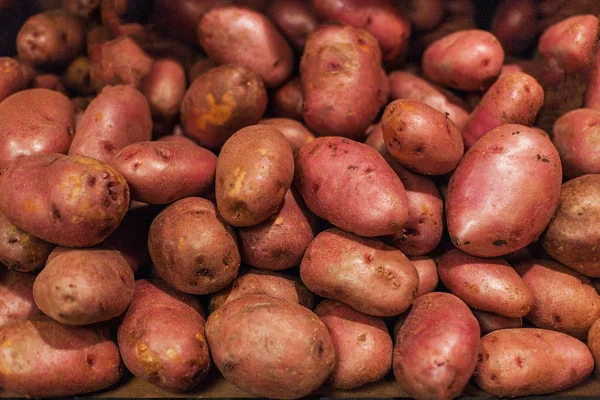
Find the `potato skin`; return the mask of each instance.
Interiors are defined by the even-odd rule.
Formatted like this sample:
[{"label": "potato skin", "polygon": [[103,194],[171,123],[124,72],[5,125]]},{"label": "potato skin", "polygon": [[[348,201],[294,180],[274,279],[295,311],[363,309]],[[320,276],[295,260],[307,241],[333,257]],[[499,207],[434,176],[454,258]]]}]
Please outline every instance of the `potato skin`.
[{"label": "potato skin", "polygon": [[415,298],[419,283],[418,275],[411,261],[401,252],[375,239],[362,238],[335,228],[325,230],[315,237],[309,246],[300,265],[300,275],[303,282],[311,291],[320,296],[340,301],[365,314],[376,316],[393,316],[401,313],[407,309]]},{"label": "potato skin", "polygon": [[467,29],[452,33],[434,42],[424,52],[422,62],[423,71],[425,76],[435,82],[456,89],[466,91],[473,91],[482,90],[495,80],[500,73],[504,59],[504,50],[494,35],[486,31],[474,29]]},{"label": "potato skin", "polygon": [[0,127],[0,169],[17,158],[33,154],[44,153],[67,153],[75,130],[74,112],[72,104],[67,97],[60,93],[46,89],[39,88],[20,91],[8,97],[0,103],[0,119],[2,123]]},{"label": "potato skin", "polygon": [[554,330],[573,336],[581,340],[585,340],[590,327],[600,316],[600,297],[588,278],[552,260],[538,259],[517,264],[515,268],[533,295],[533,306],[526,318],[539,328]]},{"label": "potato skin", "polygon": [[584,101],[584,107],[600,111],[600,47],[597,47],[596,53],[594,58],[592,70],[588,83]]},{"label": "potato skin", "polygon": [[408,219],[408,202],[405,188],[393,170],[377,152],[367,145],[340,137],[322,137],[314,140],[302,147],[296,157],[295,185],[308,207],[313,213],[340,228],[361,236],[370,237],[394,234],[400,231]]},{"label": "potato skin", "polygon": [[329,330],[335,348],[336,358],[335,368],[330,378],[332,384],[335,388],[347,390],[359,387],[371,382],[375,382],[383,378],[391,368],[392,361],[393,345],[391,338],[383,319],[363,314],[340,302],[331,300],[322,300],[314,311]]},{"label": "potato skin", "polygon": [[317,27],[319,23],[310,2],[301,2],[294,0],[271,0],[268,4],[265,13],[273,22],[289,42],[297,49],[303,48],[307,38]]},{"label": "potato skin", "polygon": [[468,254],[481,257],[494,257],[504,255],[522,248],[534,241],[543,231],[550,221],[558,204],[562,175],[559,155],[549,139],[538,131],[522,125],[508,124],[499,127],[491,131],[478,141],[468,150],[450,179],[446,201],[446,216],[450,238],[456,247]]},{"label": "potato skin", "polygon": [[13,58],[7,57],[0,57],[0,102],[16,92],[23,89],[26,85],[25,78],[21,69],[19,62]]},{"label": "potato skin", "polygon": [[411,27],[421,31],[429,31],[433,29],[441,22],[445,14],[444,0],[409,0],[404,2],[396,2],[395,6],[399,7],[405,11],[407,16],[411,23]]},{"label": "potato skin", "polygon": [[128,36],[120,36],[115,39],[104,42],[98,50],[97,61],[91,53],[90,58],[95,61],[90,72],[92,80],[96,79],[108,85],[130,85],[134,88],[139,88],[144,77],[151,73],[152,69],[153,61],[140,47],[133,39]]},{"label": "potato skin", "polygon": [[289,143],[295,156],[303,145],[315,139],[315,135],[304,125],[300,122],[296,120],[288,118],[268,118],[260,120],[259,124],[270,125],[278,129],[283,135]]},{"label": "potato skin", "polygon": [[135,293],[131,304],[118,330],[118,345],[125,364],[134,375],[164,389],[174,391],[183,391],[191,389],[204,379],[210,368],[210,358],[204,330],[205,320],[199,301],[192,296],[178,292],[160,280],[138,280],[135,284]]},{"label": "potato skin", "polygon": [[178,62],[171,59],[165,58],[154,61],[151,72],[142,80],[140,87],[140,91],[147,97],[153,117],[165,119],[174,117],[179,111],[181,102],[186,91],[186,75],[183,66]]},{"label": "potato skin", "polygon": [[417,297],[432,292],[436,289],[439,279],[436,262],[431,257],[425,256],[413,256],[409,257],[419,277],[419,285],[415,297]]},{"label": "potato skin", "polygon": [[18,321],[0,328],[0,340],[4,345],[0,350],[0,386],[9,392],[34,397],[56,397],[71,396],[101,390],[118,382],[123,372],[123,368],[117,347],[114,343],[106,339],[101,330],[93,326],[79,327],[63,325],[46,316],[40,316],[27,320]]},{"label": "potato skin", "polygon": [[[336,359],[334,346],[327,328],[316,315],[304,307],[288,301],[262,295],[253,295],[238,299],[227,304],[209,316],[206,326],[206,334],[215,364],[227,380],[236,386],[256,396],[273,398],[290,399],[298,398],[308,395],[325,381],[333,371]],[[288,329],[292,329],[295,334],[290,336]]]},{"label": "potato skin", "polygon": [[600,320],[597,320],[592,326],[589,331],[588,335],[587,344],[588,348],[593,356],[595,362],[594,373],[597,379],[600,375]]},{"label": "potato skin", "polygon": [[31,318],[39,314],[40,312],[33,298],[33,286],[35,278],[34,275],[3,269],[0,269],[0,328],[14,321]]},{"label": "potato skin", "polygon": [[303,120],[303,104],[304,100],[301,81],[299,77],[295,77],[284,84],[275,91],[271,101],[274,115],[281,118],[289,118],[301,121]]},{"label": "potato skin", "polygon": [[214,292],[227,286],[236,277],[240,264],[240,258],[235,231],[222,219],[213,203],[208,200],[196,197],[188,197],[174,203],[161,212],[153,221],[148,236],[148,245],[151,258],[160,277],[176,289],[186,293],[203,294]]},{"label": "potato skin", "polygon": [[8,165],[0,175],[0,211],[17,227],[45,241],[69,247],[91,247],[101,242],[115,230],[127,212],[130,200],[129,189],[123,177],[111,167],[91,158],[56,154],[38,154],[21,158]]},{"label": "potato skin", "polygon": [[19,272],[33,272],[42,268],[45,264],[47,257],[55,246],[50,243],[40,239],[20,229],[10,222],[7,217],[0,212],[0,262],[9,269]]},{"label": "potato skin", "polygon": [[405,321],[399,330],[394,350],[393,363],[394,374],[402,389],[412,397],[450,399],[459,396],[468,382],[475,367],[480,334],[479,325],[469,309],[458,297],[448,293],[436,292],[426,294],[416,299]]},{"label": "potato skin", "polygon": [[503,0],[499,4],[495,11],[490,28],[490,30],[496,37],[506,52],[513,54],[518,54],[526,51],[535,39],[538,30],[536,10],[536,2],[533,0]]},{"label": "potato skin", "polygon": [[506,317],[501,315],[479,310],[471,310],[479,323],[482,335],[501,329],[522,328],[523,324],[521,317],[514,317],[516,318]]},{"label": "potato skin", "polygon": [[473,376],[475,383],[491,396],[510,397],[547,394],[564,390],[581,382],[590,375],[594,366],[594,359],[585,344],[574,338],[559,332],[533,328],[500,329],[482,337],[478,357],[477,367]]},{"label": "potato skin", "polygon": [[267,125],[252,125],[240,130],[233,135],[222,148],[217,161],[215,184],[216,201],[219,211],[225,220],[233,226],[242,227],[256,225],[264,221],[276,212],[282,203],[285,195],[291,185],[294,174],[294,158],[290,145],[278,129]]}]

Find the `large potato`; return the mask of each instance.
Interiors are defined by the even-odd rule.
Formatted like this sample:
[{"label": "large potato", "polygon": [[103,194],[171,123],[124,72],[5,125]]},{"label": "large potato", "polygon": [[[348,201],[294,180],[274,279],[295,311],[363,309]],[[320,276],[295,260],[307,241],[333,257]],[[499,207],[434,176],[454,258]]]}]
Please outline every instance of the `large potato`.
[{"label": "large potato", "polygon": [[35,276],[28,274],[14,271],[6,270],[3,267],[0,271],[0,327],[1,327],[13,321],[30,318],[40,313],[33,297],[33,288]]},{"label": "large potato", "polygon": [[13,224],[0,212],[0,262],[8,268],[20,272],[32,272],[41,269],[45,264],[47,258],[54,246],[50,243],[40,239],[20,229]]},{"label": "large potato", "polygon": [[471,310],[479,323],[482,335],[501,329],[520,328],[524,325],[521,317],[512,318],[484,311],[476,310]]}]

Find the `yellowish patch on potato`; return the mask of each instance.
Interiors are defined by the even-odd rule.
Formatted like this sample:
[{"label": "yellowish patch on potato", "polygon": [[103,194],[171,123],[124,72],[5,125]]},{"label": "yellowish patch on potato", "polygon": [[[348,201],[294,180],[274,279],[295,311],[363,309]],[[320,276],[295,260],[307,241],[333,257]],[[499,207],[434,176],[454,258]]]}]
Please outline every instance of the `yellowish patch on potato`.
[{"label": "yellowish patch on potato", "polygon": [[313,141],[315,138],[311,136],[307,136],[305,139],[305,143],[309,143]]},{"label": "yellowish patch on potato", "polygon": [[7,341],[2,342],[1,347],[3,348],[7,348],[12,346],[12,342],[9,340],[5,340]]},{"label": "yellowish patch on potato", "polygon": [[166,350],[166,355],[169,359],[174,360],[180,359],[179,358],[179,353],[173,349],[170,348]]},{"label": "yellowish patch on potato", "polygon": [[240,193],[243,181],[244,180],[247,173],[243,171],[239,166],[235,168],[234,173],[234,180],[235,178],[234,184],[232,188],[229,192],[229,195],[235,195]]},{"label": "yellowish patch on potato", "polygon": [[264,156],[265,154],[266,156],[267,152],[264,148],[260,148],[259,150],[260,154]]},{"label": "yellowish patch on potato", "polygon": [[33,199],[26,199],[23,203],[23,207],[24,211],[28,212],[37,212],[41,210],[42,208],[38,201]]},{"label": "yellowish patch on potato", "polygon": [[199,332],[197,332],[195,336],[195,338],[199,341],[200,341],[204,343],[205,339],[204,341],[204,336]]},{"label": "yellowish patch on potato", "polygon": [[405,111],[406,111],[410,112],[415,110],[415,106],[411,103],[406,102],[402,102],[397,106],[400,108]]},{"label": "yellowish patch on potato", "polygon": [[140,352],[145,352],[148,348],[148,346],[146,344],[142,343],[138,343],[138,345],[136,347],[137,351]]},{"label": "yellowish patch on potato", "polygon": [[185,245],[185,238],[183,237],[179,237],[178,242],[178,248],[182,250]]},{"label": "yellowish patch on potato", "polygon": [[432,216],[431,211],[427,203],[422,203],[421,205],[422,213],[428,216]]},{"label": "yellowish patch on potato", "polygon": [[103,117],[102,113],[97,113],[95,117],[95,121],[100,121],[104,118]]},{"label": "yellowish patch on potato", "polygon": [[84,221],[84,218],[80,216],[76,215],[73,215],[71,219],[71,222],[74,224],[78,224]]},{"label": "yellowish patch on potato", "polygon": [[210,108],[208,112],[201,114],[196,117],[196,125],[202,130],[206,129],[208,124],[217,125],[223,125],[231,116],[236,103],[231,92],[228,92],[220,98],[220,104],[217,103],[212,93],[208,93],[205,98],[206,102]]},{"label": "yellowish patch on potato", "polygon": [[284,220],[284,218],[280,216],[279,216],[275,219],[274,224],[274,225],[279,226],[283,224]]}]

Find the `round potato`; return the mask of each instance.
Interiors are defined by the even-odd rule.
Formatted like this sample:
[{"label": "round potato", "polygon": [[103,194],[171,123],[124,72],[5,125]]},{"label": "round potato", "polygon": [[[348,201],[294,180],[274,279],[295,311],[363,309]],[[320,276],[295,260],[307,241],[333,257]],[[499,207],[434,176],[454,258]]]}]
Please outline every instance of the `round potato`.
[{"label": "round potato", "polygon": [[271,100],[272,112],[276,117],[285,118],[289,118],[301,121],[303,120],[303,101],[304,101],[301,81],[299,77],[295,77],[284,84],[275,91],[272,99]]},{"label": "round potato", "polygon": [[412,27],[420,31],[429,31],[435,28],[442,20],[445,14],[444,0],[408,0],[403,2],[395,2],[396,5],[405,11],[407,16],[411,23]]},{"label": "round potato", "polygon": [[0,271],[0,327],[17,320],[27,319],[38,315],[40,312],[33,298],[33,288],[35,277],[34,275],[7,270],[3,268]]}]

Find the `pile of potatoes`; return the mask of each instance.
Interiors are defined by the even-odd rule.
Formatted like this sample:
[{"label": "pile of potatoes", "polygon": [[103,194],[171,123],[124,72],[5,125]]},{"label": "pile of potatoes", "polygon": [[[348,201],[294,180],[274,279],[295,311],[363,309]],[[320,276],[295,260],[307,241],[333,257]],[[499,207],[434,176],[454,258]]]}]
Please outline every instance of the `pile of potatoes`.
[{"label": "pile of potatoes", "polygon": [[[551,394],[579,384],[595,372],[600,378],[600,221],[600,1],[510,0],[479,2],[464,0],[230,0],[92,0],[30,1],[25,21],[23,1],[0,1],[0,19],[8,25],[0,59],[0,309],[0,387],[10,394],[38,397],[79,395],[118,385],[125,371],[167,391],[200,390],[211,369],[251,396],[292,399],[307,396],[325,384],[344,391],[394,377],[401,392],[418,399],[457,398],[470,382],[495,397]],[[19,24],[12,37],[9,20]]]}]

